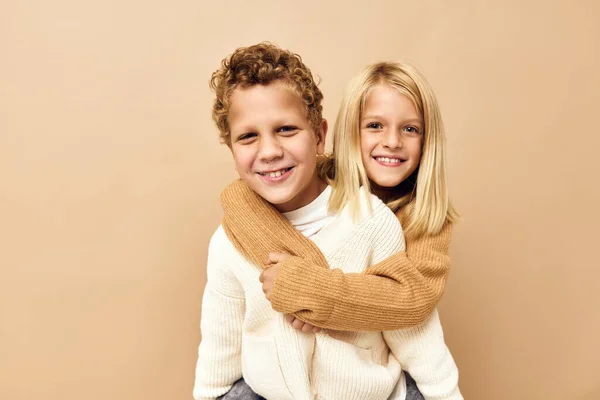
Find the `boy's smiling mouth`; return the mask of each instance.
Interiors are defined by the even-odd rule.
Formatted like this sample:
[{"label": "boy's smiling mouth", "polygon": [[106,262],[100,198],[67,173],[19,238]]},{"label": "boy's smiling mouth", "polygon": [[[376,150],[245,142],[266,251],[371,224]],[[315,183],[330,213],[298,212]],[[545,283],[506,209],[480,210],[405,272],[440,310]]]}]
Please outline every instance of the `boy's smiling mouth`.
[{"label": "boy's smiling mouth", "polygon": [[283,168],[278,170],[261,172],[256,173],[264,179],[270,181],[279,181],[285,179],[288,175],[289,177],[290,173],[294,167],[290,167],[286,168]]}]

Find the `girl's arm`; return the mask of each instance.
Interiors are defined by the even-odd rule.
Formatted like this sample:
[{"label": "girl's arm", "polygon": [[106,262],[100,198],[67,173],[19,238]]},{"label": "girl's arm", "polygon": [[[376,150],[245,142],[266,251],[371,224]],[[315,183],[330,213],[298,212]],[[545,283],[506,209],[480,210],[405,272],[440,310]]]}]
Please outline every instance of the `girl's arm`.
[{"label": "girl's arm", "polygon": [[241,181],[237,180],[228,186],[221,194],[221,202],[224,210],[223,227],[229,239],[244,256],[259,265],[265,265],[271,252],[287,253],[293,255],[280,264],[279,272],[271,298],[274,309],[283,313],[292,314],[302,320],[322,328],[353,331],[362,330],[376,331],[393,330],[417,325],[425,321],[435,308],[443,292],[450,267],[449,246],[452,226],[447,223],[438,234],[419,237],[406,236],[406,252],[401,252],[371,267],[364,274],[343,274],[340,269],[330,270],[324,257],[315,244],[300,233],[276,210]]},{"label": "girl's arm", "polygon": [[406,250],[368,268],[364,274],[345,274],[339,269],[326,269],[298,257],[292,256],[285,259],[278,264],[279,268],[274,287],[269,297],[275,310],[287,314],[292,314],[299,319],[319,327],[338,330],[361,331],[380,331],[401,329],[421,324],[431,315],[443,293],[450,267],[449,248],[452,225],[446,224],[438,235],[423,236],[418,238],[406,237]]}]

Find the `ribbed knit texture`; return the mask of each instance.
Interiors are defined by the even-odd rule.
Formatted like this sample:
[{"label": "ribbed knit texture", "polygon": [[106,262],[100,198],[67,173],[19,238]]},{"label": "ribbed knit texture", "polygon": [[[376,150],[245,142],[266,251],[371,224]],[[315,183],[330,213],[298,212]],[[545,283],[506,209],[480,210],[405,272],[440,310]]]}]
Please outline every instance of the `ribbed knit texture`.
[{"label": "ribbed knit texture", "polygon": [[[437,235],[406,236],[406,251],[398,253],[367,269],[365,274],[345,274],[339,269],[330,269],[325,259],[313,242],[302,235],[272,206],[248,187],[243,181],[237,180],[224,189],[220,197],[224,212],[222,225],[229,238],[236,248],[257,265],[264,266],[270,252],[284,252],[296,256],[282,261],[272,294],[272,307],[279,312],[290,314],[320,327],[341,330],[367,330],[378,331],[399,329],[417,325],[427,320],[442,296],[450,268],[449,247],[452,226],[447,223]],[[397,215],[402,223],[405,218],[401,211]]]},{"label": "ribbed knit texture", "polygon": [[[440,322],[435,311],[426,323],[410,330],[385,332],[355,332],[328,330],[316,334],[297,331],[284,319],[284,315],[273,310],[265,298],[258,278],[260,267],[250,262],[235,248],[222,229],[218,229],[210,242],[207,272],[207,284],[204,295],[202,321],[203,336],[199,351],[194,396],[196,400],[209,400],[227,392],[233,383],[242,375],[255,392],[269,399],[384,400],[391,399],[404,400],[405,390],[401,370],[406,369],[414,377],[422,392],[431,394],[427,400],[461,400],[456,366],[444,342]],[[362,201],[362,215],[367,215],[371,201],[372,213],[358,222],[353,221],[348,210],[344,210],[328,225],[308,240],[331,266],[342,268],[344,272],[360,273],[370,266],[405,248],[399,222],[383,203],[371,195],[368,201]]]}]

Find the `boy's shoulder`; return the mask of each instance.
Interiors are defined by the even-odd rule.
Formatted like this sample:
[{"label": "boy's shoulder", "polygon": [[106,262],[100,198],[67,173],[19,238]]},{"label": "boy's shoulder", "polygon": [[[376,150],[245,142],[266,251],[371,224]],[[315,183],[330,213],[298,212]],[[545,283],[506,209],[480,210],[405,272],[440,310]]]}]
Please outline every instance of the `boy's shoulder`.
[{"label": "boy's shoulder", "polygon": [[402,232],[401,224],[398,219],[390,209],[377,196],[367,192],[366,190],[362,190],[359,194],[359,202],[352,205],[348,204],[343,208],[330,225],[328,231],[344,232],[345,235],[362,235],[366,234],[373,239],[382,235],[401,236]]},{"label": "boy's shoulder", "polygon": [[[317,243],[325,254],[364,254],[364,250],[368,250],[370,259],[369,264],[378,262],[405,248],[402,229],[400,223],[392,211],[376,196],[362,190],[360,201],[352,206],[346,205],[331,224],[318,234]],[[358,215],[351,213],[357,211]],[[357,257],[355,261],[361,258]]]},{"label": "boy's shoulder", "polygon": [[212,235],[210,240],[209,243],[209,247],[226,247],[232,243],[230,241],[226,234],[222,224],[220,224],[217,228]]},{"label": "boy's shoulder", "polygon": [[209,242],[207,266],[206,264],[207,287],[209,285],[220,294],[228,297],[240,299],[244,299],[244,290],[240,279],[240,275],[236,270],[236,266],[240,264],[240,260],[239,256],[221,225],[215,230]]},{"label": "boy's shoulder", "polygon": [[373,244],[372,263],[377,263],[397,252],[405,249],[405,241],[402,227],[400,222],[396,216],[383,201],[376,196],[369,193],[368,199],[365,195],[365,203],[369,204],[371,208],[371,213],[360,223],[360,231],[368,234],[371,238]]},{"label": "boy's shoulder", "polygon": [[[358,211],[359,218],[357,220],[358,223],[364,223],[369,221],[378,220],[388,221],[392,225],[396,225],[400,226],[398,219],[395,215],[380,198],[362,188],[359,194]],[[351,215],[351,208],[349,204],[344,207],[343,211],[349,218]]]},{"label": "boy's shoulder", "polygon": [[380,198],[370,192],[368,195],[368,199],[365,199],[365,203],[368,203],[370,207],[370,213],[366,214],[367,223],[377,225],[385,226],[392,233],[397,234],[402,232],[402,228],[400,222],[396,216],[391,210]]},{"label": "boy's shoulder", "polygon": [[232,268],[235,268],[241,265],[254,264],[249,260],[236,248],[234,244],[228,236],[222,224],[220,224],[211,237],[210,242],[209,240],[208,254],[209,259],[218,259],[218,264],[225,266],[228,265]]},{"label": "boy's shoulder", "polygon": [[208,249],[209,253],[209,257],[212,255],[217,256],[224,262],[230,259],[236,257],[241,256],[227,235],[221,223],[212,235],[210,240]]}]

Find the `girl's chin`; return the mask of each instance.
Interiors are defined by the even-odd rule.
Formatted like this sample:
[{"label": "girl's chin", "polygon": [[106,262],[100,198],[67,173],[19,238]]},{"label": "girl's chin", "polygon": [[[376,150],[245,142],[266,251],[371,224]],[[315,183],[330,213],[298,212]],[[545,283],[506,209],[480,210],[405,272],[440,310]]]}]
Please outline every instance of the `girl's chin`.
[{"label": "girl's chin", "polygon": [[400,183],[404,180],[400,178],[396,178],[394,179],[385,179],[373,180],[371,181],[373,186],[379,189],[384,190],[389,190],[394,188],[400,184]]}]

